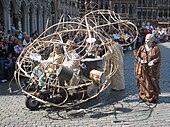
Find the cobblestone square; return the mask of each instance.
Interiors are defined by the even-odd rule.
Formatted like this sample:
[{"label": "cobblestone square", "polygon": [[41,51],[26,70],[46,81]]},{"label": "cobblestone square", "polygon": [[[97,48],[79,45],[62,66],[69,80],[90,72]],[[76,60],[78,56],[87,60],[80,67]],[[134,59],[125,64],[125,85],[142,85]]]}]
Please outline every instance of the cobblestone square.
[{"label": "cobblestone square", "polygon": [[[160,82],[161,94],[157,103],[158,104],[143,103],[139,103],[137,92],[137,88],[134,73],[134,59],[133,52],[129,51],[125,52],[124,57],[125,75],[125,79],[126,89],[122,91],[114,91],[107,89],[103,92],[96,98],[80,105],[72,109],[64,109],[42,108],[37,111],[29,111],[25,106],[25,96],[18,93],[11,94],[7,91],[9,82],[5,83],[0,83],[0,119],[0,126],[3,127],[128,127],[126,126],[135,127],[158,127],[162,126],[166,127],[170,126],[170,119],[169,121],[170,113],[170,63],[169,55],[170,51],[170,41],[165,43],[161,43],[159,44],[161,51],[162,60],[161,65],[161,75]],[[17,85],[16,87],[15,81],[12,86],[13,90],[17,90]]]}]

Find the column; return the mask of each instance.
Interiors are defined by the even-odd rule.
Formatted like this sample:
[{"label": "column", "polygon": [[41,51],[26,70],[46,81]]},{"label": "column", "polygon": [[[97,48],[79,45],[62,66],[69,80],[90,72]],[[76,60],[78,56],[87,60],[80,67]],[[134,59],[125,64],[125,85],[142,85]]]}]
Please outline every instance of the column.
[{"label": "column", "polygon": [[22,31],[21,18],[21,1],[19,1],[18,6],[18,16],[17,14],[18,22],[18,30],[21,31]]},{"label": "column", "polygon": [[10,8],[11,10],[10,5],[10,1],[5,1],[7,2],[9,2],[5,4],[4,9],[4,21],[6,29],[7,31],[8,29],[11,30],[11,26],[10,13]]},{"label": "column", "polygon": [[43,7],[40,7],[39,14],[39,30],[38,28],[39,34],[43,32]]},{"label": "column", "polygon": [[30,32],[30,5],[28,5],[28,10],[27,15],[28,15],[26,19],[27,27],[26,28],[27,30],[27,34],[30,34],[31,30]]}]

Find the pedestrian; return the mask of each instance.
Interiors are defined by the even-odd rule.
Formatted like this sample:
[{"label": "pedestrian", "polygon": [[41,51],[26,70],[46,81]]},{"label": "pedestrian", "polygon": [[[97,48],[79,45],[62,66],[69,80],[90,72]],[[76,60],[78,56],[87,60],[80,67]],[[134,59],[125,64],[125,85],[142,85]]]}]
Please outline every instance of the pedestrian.
[{"label": "pedestrian", "polygon": [[156,102],[157,99],[160,93],[159,80],[160,76],[160,72],[161,56],[160,50],[158,46],[155,42],[155,38],[153,34],[147,34],[146,36],[144,45],[141,46],[137,52],[136,56],[135,69],[136,79],[138,88],[138,92],[139,98],[141,101]]},{"label": "pedestrian", "polygon": [[107,71],[105,72],[110,73],[110,68],[112,68],[108,65],[114,65],[112,66],[117,67],[117,71],[111,76],[110,81],[111,82],[110,87],[113,90],[121,90],[125,89],[124,71],[123,60],[123,50],[120,44],[116,42],[112,43],[111,41],[111,43],[108,47],[108,51],[101,57],[103,57],[104,65],[104,71]]}]

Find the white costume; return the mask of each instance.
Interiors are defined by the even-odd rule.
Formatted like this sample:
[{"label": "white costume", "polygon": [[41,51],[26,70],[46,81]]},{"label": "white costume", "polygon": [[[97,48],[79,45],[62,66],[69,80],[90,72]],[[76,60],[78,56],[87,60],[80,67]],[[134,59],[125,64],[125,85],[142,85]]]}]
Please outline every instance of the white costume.
[{"label": "white costume", "polygon": [[115,74],[110,78],[111,84],[110,83],[110,88],[116,90],[121,90],[125,89],[124,71],[123,62],[123,52],[121,47],[120,44],[116,43],[115,43],[110,46],[109,47],[109,52],[108,50],[104,56],[103,54],[103,58],[105,69],[109,74],[110,70],[110,66],[107,66],[113,64],[113,66],[118,65],[118,68]]}]

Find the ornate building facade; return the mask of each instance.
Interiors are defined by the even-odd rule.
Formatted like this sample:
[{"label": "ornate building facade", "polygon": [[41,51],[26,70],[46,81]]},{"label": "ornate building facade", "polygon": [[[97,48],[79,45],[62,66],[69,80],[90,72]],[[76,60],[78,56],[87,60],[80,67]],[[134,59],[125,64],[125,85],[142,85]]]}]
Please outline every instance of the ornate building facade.
[{"label": "ornate building facade", "polygon": [[110,9],[115,11],[115,12],[120,14],[121,16],[122,17],[127,19],[127,18],[131,20],[135,20],[136,18],[136,1],[138,0],[79,0],[81,1],[80,4],[80,15],[82,16],[86,13],[91,10],[98,9]]},{"label": "ornate building facade", "polygon": [[30,34],[34,32],[34,31],[38,31],[40,33],[45,29],[47,21],[49,21],[49,24],[53,24],[59,21],[60,17],[64,12],[66,16],[67,15],[70,15],[70,17],[76,17],[79,15],[77,7],[78,7],[77,0],[0,0],[0,21],[1,31],[2,29],[2,25],[5,30],[5,31],[13,29],[16,29],[20,31],[25,31]]},{"label": "ornate building facade", "polygon": [[170,22],[170,0],[0,0],[0,28],[2,31],[2,25],[4,29],[5,27],[5,31],[13,29],[16,29],[21,31],[25,31],[30,34],[35,31],[37,31],[40,33],[45,29],[47,21],[49,21],[49,25],[51,25],[59,21],[60,17],[64,14],[64,20],[68,20],[70,16],[71,17],[81,17],[86,13],[89,11],[97,9],[110,9],[115,11],[115,12],[120,14],[122,18],[132,20],[136,25],[140,26],[144,25],[149,21],[153,24],[155,24],[159,22],[157,21]]},{"label": "ornate building facade", "polygon": [[148,21],[152,23],[153,24],[158,24],[159,21],[163,22],[167,22],[167,24],[170,20],[170,0],[137,0],[137,7],[136,11],[137,17],[136,23],[137,21],[137,25],[145,25]]},{"label": "ornate building facade", "polygon": [[[128,19],[135,23],[138,26],[146,25],[147,22],[150,22],[157,25],[159,21],[164,22],[170,22],[170,0],[80,0],[80,14],[81,16],[88,12],[91,9],[101,9],[101,8],[105,9],[109,9],[113,10],[117,13],[119,13],[122,18]],[[89,3],[91,6],[86,7]],[[94,6],[96,7],[94,8],[93,8]],[[98,5],[96,6],[94,5]]]}]

